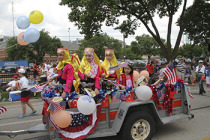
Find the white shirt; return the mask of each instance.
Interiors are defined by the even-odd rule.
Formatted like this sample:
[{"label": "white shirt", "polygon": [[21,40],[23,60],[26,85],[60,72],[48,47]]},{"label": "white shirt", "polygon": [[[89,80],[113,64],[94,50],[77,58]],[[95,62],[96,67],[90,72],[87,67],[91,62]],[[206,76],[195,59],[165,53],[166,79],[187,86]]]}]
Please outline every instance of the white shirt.
[{"label": "white shirt", "polygon": [[45,70],[48,74],[48,72],[51,67],[49,64],[45,64]]},{"label": "white shirt", "polygon": [[[45,78],[43,77],[47,77],[47,75],[45,74],[44,74],[39,77]],[[41,67],[41,72],[43,73],[47,71],[45,69],[44,71]]]},{"label": "white shirt", "polygon": [[19,81],[12,80],[14,81],[10,81],[7,85],[12,86],[13,87],[17,85],[15,84]]},{"label": "white shirt", "polygon": [[20,87],[21,89],[26,88],[30,85],[28,85],[29,83],[28,79],[24,76],[25,77],[21,77],[19,81],[18,81],[20,85]]},{"label": "white shirt", "polygon": [[196,72],[201,73],[203,73],[204,75],[205,71],[205,66],[203,65],[200,69],[199,71],[199,64],[196,68]]},{"label": "white shirt", "polygon": [[53,69],[54,68],[50,68],[47,74],[47,80],[48,80],[52,77],[50,76],[54,74]]}]

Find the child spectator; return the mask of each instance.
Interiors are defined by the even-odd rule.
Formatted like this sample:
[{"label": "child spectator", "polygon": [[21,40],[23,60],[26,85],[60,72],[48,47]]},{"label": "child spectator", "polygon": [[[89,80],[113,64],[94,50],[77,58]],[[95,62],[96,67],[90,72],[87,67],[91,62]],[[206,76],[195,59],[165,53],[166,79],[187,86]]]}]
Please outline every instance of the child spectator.
[{"label": "child spectator", "polygon": [[42,64],[41,67],[39,74],[40,74],[41,83],[44,82],[48,81],[47,80],[47,71],[45,69],[45,64]]},{"label": "child spectator", "polygon": [[187,68],[184,73],[185,73],[185,78],[187,78],[187,83],[188,81],[189,78],[191,83],[193,85],[195,85],[193,82],[193,80],[191,72],[190,66],[187,66]]},{"label": "child spectator", "polygon": [[[38,83],[34,77],[34,75],[30,75],[29,78],[29,86],[33,86],[37,84]],[[38,99],[37,98],[36,93],[34,93],[34,98]]]}]

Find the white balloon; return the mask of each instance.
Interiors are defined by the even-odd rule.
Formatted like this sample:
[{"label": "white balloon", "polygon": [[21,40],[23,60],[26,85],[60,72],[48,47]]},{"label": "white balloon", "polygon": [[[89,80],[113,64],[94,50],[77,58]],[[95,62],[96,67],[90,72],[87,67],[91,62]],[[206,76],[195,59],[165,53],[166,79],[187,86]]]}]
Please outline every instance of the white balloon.
[{"label": "white balloon", "polygon": [[151,88],[145,85],[141,85],[143,86],[140,86],[135,89],[135,93],[139,100],[146,101],[148,101],[152,96],[152,92]]},{"label": "white balloon", "polygon": [[77,102],[77,107],[79,111],[80,112],[85,115],[89,115],[93,113],[96,109],[96,104],[92,97],[86,95],[79,97],[79,98]]}]

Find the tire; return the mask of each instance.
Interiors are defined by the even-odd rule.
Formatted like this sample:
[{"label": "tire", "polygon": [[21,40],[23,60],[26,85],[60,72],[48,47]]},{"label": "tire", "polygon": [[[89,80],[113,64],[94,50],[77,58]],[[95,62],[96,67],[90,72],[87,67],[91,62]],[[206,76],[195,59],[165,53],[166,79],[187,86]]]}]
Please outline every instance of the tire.
[{"label": "tire", "polygon": [[131,113],[126,119],[123,126],[122,130],[121,135],[124,140],[151,140],[152,137],[155,131],[155,122],[151,115],[146,112],[139,111],[137,112]]}]

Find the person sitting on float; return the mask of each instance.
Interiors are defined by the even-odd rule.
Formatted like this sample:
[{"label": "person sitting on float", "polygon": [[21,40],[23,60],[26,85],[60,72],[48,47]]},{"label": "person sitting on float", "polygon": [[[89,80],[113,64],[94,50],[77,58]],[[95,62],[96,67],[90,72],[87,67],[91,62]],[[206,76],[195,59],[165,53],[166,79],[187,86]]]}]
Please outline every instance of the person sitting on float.
[{"label": "person sitting on float", "polygon": [[[105,50],[105,59],[102,63],[102,78],[106,78],[110,80],[119,80],[120,75],[121,73],[120,74],[120,69],[108,71],[109,68],[117,66],[118,64],[117,60],[114,53],[114,50],[110,49],[106,49],[108,50]],[[112,85],[105,82],[103,82],[102,85],[102,89],[111,89],[113,88]]]},{"label": "person sitting on float", "polygon": [[125,87],[121,87],[122,89],[126,89],[130,87],[135,88],[136,88],[136,86],[134,82],[133,70],[133,66],[132,68],[131,64],[128,64],[128,67],[123,68],[123,71],[121,75],[120,74],[120,78],[119,83]]},{"label": "person sitting on float", "polygon": [[84,88],[90,88],[96,93],[94,94],[98,94],[100,89],[100,85],[99,78],[100,72],[101,70],[100,61],[96,54],[95,53],[93,48],[87,47],[85,50],[84,55],[81,61],[81,63],[79,67],[79,71],[78,74],[81,80],[80,92],[83,93],[84,93]]},{"label": "person sitting on float", "polygon": [[[58,56],[59,64],[58,62],[57,68],[58,72],[58,76],[56,77],[51,78],[50,81],[52,81],[57,78],[57,82],[58,80],[63,86],[61,90],[60,90],[62,98],[64,98],[66,95],[66,93],[69,93],[74,91],[75,90],[73,84],[74,73],[74,69],[72,65],[71,64],[71,60],[69,55],[69,51],[65,48],[58,48],[57,52]],[[65,88],[64,86],[65,84]]]}]

